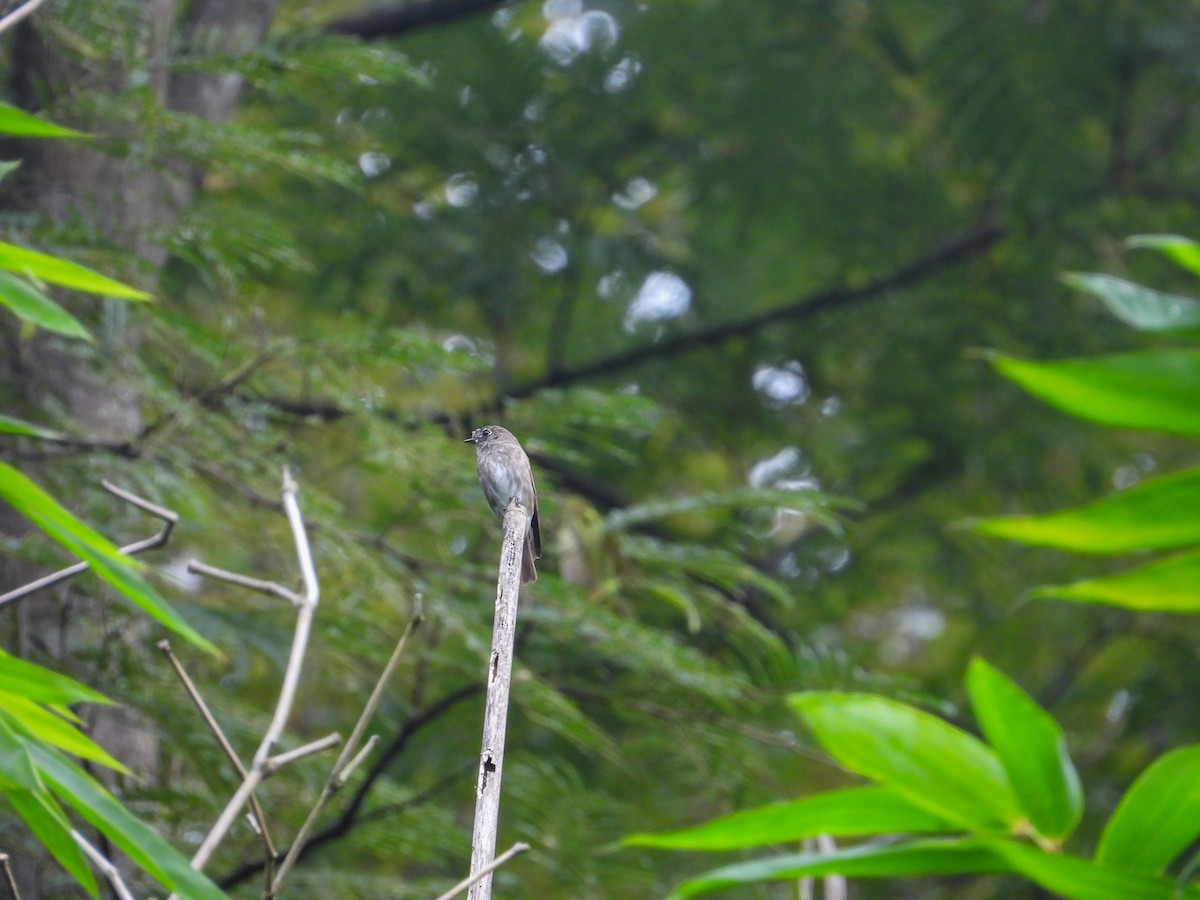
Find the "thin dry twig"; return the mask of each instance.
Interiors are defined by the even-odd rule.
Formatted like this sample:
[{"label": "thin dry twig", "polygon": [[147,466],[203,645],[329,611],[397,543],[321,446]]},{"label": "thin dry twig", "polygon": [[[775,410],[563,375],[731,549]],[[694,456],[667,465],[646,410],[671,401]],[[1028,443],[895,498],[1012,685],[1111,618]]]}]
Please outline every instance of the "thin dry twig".
[{"label": "thin dry twig", "polygon": [[71,830],[71,836],[100,871],[111,887],[118,900],[136,900],[125,884],[116,866],[76,830]]},{"label": "thin dry twig", "polygon": [[[114,485],[105,479],[100,483],[106,491],[163,521],[164,525],[157,535],[123,546],[119,551],[123,555],[133,555],[167,544],[172,530],[179,520],[178,514]],[[88,570],[91,566],[85,561],[81,561],[17,588],[0,596],[0,608],[35,592],[52,586]]]},{"label": "thin dry twig", "polygon": [[337,733],[332,733],[322,738],[294,749],[268,758],[263,765],[263,779],[269,777],[284,766],[332,748],[339,745],[342,741],[341,735]]},{"label": "thin dry twig", "polygon": [[[184,668],[173,652],[169,640],[163,639],[157,645],[167,658],[184,687],[186,692],[240,777],[244,780],[247,776],[247,770]],[[253,828],[262,839],[268,874],[273,878],[273,864],[278,852],[269,831],[263,811],[256,795],[252,794],[249,798]]]},{"label": "thin dry twig", "polygon": [[12,900],[21,900],[20,893],[12,871],[7,853],[0,853],[0,866],[3,870],[7,887],[11,896]]},{"label": "thin dry twig", "polygon": [[378,679],[354,727],[306,819],[280,864],[271,889],[270,896],[276,896],[306,844],[318,817],[334,793],[343,786],[350,773],[358,766],[374,746],[376,738],[372,737],[363,747],[361,751],[356,753],[358,745],[380,703],[387,684],[404,650],[409,638],[423,620],[421,594],[415,597],[415,610]]},{"label": "thin dry twig", "polygon": [[478,872],[473,874],[457,884],[447,892],[439,896],[436,900],[449,900],[466,890],[484,877],[490,878],[491,874],[510,859],[515,856],[531,849],[530,845],[518,842]]},{"label": "thin dry twig", "polygon": [[27,2],[18,7],[0,19],[0,34],[17,24],[32,13],[46,1],[44,0],[27,0]]},{"label": "thin dry twig", "polygon": [[189,572],[246,588],[285,599],[295,605],[299,605],[302,598],[291,590],[277,583],[235,573],[205,564],[195,560],[190,560],[186,567]]},{"label": "thin dry twig", "polygon": [[193,857],[191,864],[198,871],[202,871],[228,832],[240,811],[263,778],[264,770],[272,751],[279,741],[292,710],[306,653],[309,636],[320,593],[307,535],[297,499],[298,487],[285,467],[283,476],[282,495],[283,504],[291,529],[305,591],[296,599],[298,610],[292,645],[273,717],[252,760],[246,776]]},{"label": "thin dry twig", "polygon": [[511,501],[504,514],[504,536],[499,567],[492,646],[487,671],[487,686],[481,754],[477,785],[477,797],[472,839],[471,874],[474,881],[469,890],[469,900],[491,900],[491,880],[490,869],[495,853],[498,825],[500,794],[520,584],[521,550],[529,515],[519,503]]}]

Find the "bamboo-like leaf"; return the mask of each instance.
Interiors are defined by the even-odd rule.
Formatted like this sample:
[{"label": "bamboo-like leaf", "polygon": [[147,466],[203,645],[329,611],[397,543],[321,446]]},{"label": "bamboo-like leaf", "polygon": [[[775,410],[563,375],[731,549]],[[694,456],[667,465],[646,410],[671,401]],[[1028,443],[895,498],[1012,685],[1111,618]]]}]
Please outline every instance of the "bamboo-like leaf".
[{"label": "bamboo-like leaf", "polygon": [[1096,860],[1109,865],[1149,873],[1159,873],[1200,836],[1200,746],[1193,745],[1168,752],[1148,767],[1126,792],[1106,826],[1097,849]]},{"label": "bamboo-like leaf", "polygon": [[0,414],[0,433],[13,434],[52,440],[60,439],[64,436],[62,432],[52,430],[32,423],[6,416]]},{"label": "bamboo-like leaf", "polygon": [[15,731],[61,749],[75,756],[97,762],[123,774],[131,774],[126,767],[81,731],[52,712],[25,698],[0,692],[0,717]]},{"label": "bamboo-like leaf", "polygon": [[28,750],[36,768],[49,786],[87,821],[110,838],[112,842],[163,885],[188,900],[225,900],[225,894],[202,874],[192,869],[187,860],[159,835],[125,809],[112,795],[76,765],[54,751],[38,746],[29,746]]},{"label": "bamboo-like leaf", "polygon": [[792,695],[789,699],[824,748],[841,766],[891,788],[914,805],[948,821],[973,830],[1008,833],[1022,818],[1021,810],[1000,760],[992,749],[973,736],[924,711],[884,697],[869,694],[815,692]]},{"label": "bamboo-like leaf", "polygon": [[73,554],[88,562],[94,571],[125,597],[153,618],[198,646],[217,655],[217,649],[189,625],[137,571],[141,566],[134,558],[122,555],[117,547],[69,513],[39,487],[14,468],[0,462],[0,497]]},{"label": "bamboo-like leaf", "polygon": [[1013,682],[977,656],[969,665],[967,685],[976,717],[986,738],[998,754],[1016,794],[1034,827],[1047,838],[1062,839],[1070,835],[1082,816],[1083,794],[1078,775],[1068,753],[1064,734],[1054,719]]},{"label": "bamboo-like leaf", "polygon": [[1200,243],[1182,236],[1165,234],[1131,236],[1126,241],[1126,245],[1131,248],[1144,248],[1156,250],[1166,256],[1178,265],[1195,274],[1200,275]]},{"label": "bamboo-like leaf", "polygon": [[0,271],[0,304],[6,307],[19,318],[46,330],[72,337],[92,341],[92,337],[80,322],[58,304],[22,279],[8,272]]},{"label": "bamboo-like leaf", "polygon": [[1111,426],[1157,430],[1200,436],[1200,352],[1192,350],[1165,349],[1096,357],[1047,362],[1030,361],[999,355],[990,358],[1000,373],[1039,398],[1072,415]]},{"label": "bamboo-like leaf", "polygon": [[55,138],[83,138],[88,136],[83,133],[48,122],[10,104],[0,103],[0,133],[20,137]]},{"label": "bamboo-like leaf", "polygon": [[1049,598],[1087,603],[1104,603],[1139,611],[1186,613],[1200,612],[1200,550],[1176,555],[1132,570],[1113,575],[1078,581],[1071,584],[1041,587],[1030,593],[1034,598]]},{"label": "bamboo-like leaf", "polygon": [[835,791],[743,811],[684,830],[653,834],[635,834],[623,839],[625,845],[687,850],[729,850],[793,842],[823,834],[839,837],[899,833],[924,833],[956,830],[952,824],[916,806],[892,789],[872,786]]},{"label": "bamboo-like leaf", "polygon": [[970,526],[983,533],[1032,545],[1048,546],[1081,553],[1104,554],[1125,553],[1141,550],[1168,549],[1200,544],[1200,467],[1154,479],[1086,505],[1046,515],[998,517],[972,521]]},{"label": "bamboo-like leaf", "polygon": [[124,284],[78,264],[48,254],[0,241],[0,268],[39,279],[46,282],[84,292],[136,301],[144,301],[152,299],[148,293]]},{"label": "bamboo-like leaf", "polygon": [[88,702],[104,704],[112,703],[105,696],[66,676],[32,663],[16,658],[0,650],[0,691],[16,694],[35,702],[48,704]]},{"label": "bamboo-like leaf", "polygon": [[1146,331],[1185,332],[1200,332],[1200,302],[1193,298],[1163,293],[1117,277],[1095,273],[1068,273],[1061,278],[1066,284],[1095,296],[1118,318],[1135,328]]}]

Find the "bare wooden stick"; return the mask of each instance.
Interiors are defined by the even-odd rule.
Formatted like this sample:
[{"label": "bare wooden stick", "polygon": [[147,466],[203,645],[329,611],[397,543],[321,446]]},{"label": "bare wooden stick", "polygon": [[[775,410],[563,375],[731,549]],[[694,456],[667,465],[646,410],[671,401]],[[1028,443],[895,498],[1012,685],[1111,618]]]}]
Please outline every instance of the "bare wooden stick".
[{"label": "bare wooden stick", "polygon": [[341,735],[337,733],[331,733],[325,737],[277,755],[268,758],[263,765],[263,779],[269,777],[284,766],[332,748],[342,743]]},{"label": "bare wooden stick", "polygon": [[192,859],[192,868],[202,871],[229,830],[243,806],[262,780],[265,765],[282,734],[292,710],[305,656],[313,618],[319,601],[319,588],[306,531],[296,496],[298,487],[285,467],[283,476],[282,497],[284,509],[290,524],[305,591],[297,599],[298,614],[290,653],[274,715],[253,758],[246,777],[226,806]]},{"label": "bare wooden stick", "polygon": [[301,599],[297,594],[277,583],[235,573],[202,563],[196,560],[190,560],[186,567],[189,572],[223,581],[232,584],[285,599],[295,605],[299,604]]},{"label": "bare wooden stick", "polygon": [[[124,555],[133,555],[167,544],[173,527],[178,523],[178,515],[174,512],[144,499],[123,489],[117,487],[106,480],[102,480],[101,486],[110,493],[163,521],[164,525],[158,534],[120,548],[119,552]],[[85,561],[81,561],[12,590],[0,596],[0,608],[42,589],[52,586],[88,570],[91,566]]]},{"label": "bare wooden stick", "polygon": [[528,512],[513,500],[506,509],[503,521],[504,533],[498,577],[492,645],[487,672],[487,686],[481,755],[478,773],[476,810],[473,829],[470,873],[474,882],[469,888],[468,900],[491,900],[491,869],[496,847],[503,761],[514,649],[523,543],[528,525]]},{"label": "bare wooden stick", "polygon": [[96,866],[108,882],[116,896],[121,900],[135,900],[114,864],[88,841],[77,830],[71,830],[71,836]]},{"label": "bare wooden stick", "polygon": [[[244,780],[247,776],[247,770],[184,668],[173,652],[169,640],[163,639],[158,642],[157,646],[165,655],[172,666],[190,698],[240,777]],[[261,836],[268,875],[267,885],[273,874],[273,865],[278,852],[270,834],[263,811],[256,794],[251,793],[248,800],[251,811],[254,830]]]},{"label": "bare wooden stick", "polygon": [[0,853],[0,866],[3,870],[7,887],[11,896],[12,900],[21,900],[21,896],[12,871],[7,853]]},{"label": "bare wooden stick", "polygon": [[411,635],[423,620],[422,597],[418,594],[415,599],[415,609],[413,615],[397,643],[354,727],[306,819],[287,852],[277,871],[269,896],[276,896],[302,851],[321,812],[335,792],[343,786],[350,773],[357,767],[376,742],[375,736],[369,739],[360,752],[356,753],[357,746],[368,726],[382,699],[383,693]]},{"label": "bare wooden stick", "polygon": [[36,10],[40,6],[46,1],[44,0],[27,0],[27,1],[0,19],[0,33],[7,30],[21,21]]},{"label": "bare wooden stick", "polygon": [[470,887],[483,877],[489,877],[497,869],[513,857],[531,849],[529,844],[518,842],[478,872],[471,875],[457,884],[447,892],[439,896],[436,900],[450,900]]}]

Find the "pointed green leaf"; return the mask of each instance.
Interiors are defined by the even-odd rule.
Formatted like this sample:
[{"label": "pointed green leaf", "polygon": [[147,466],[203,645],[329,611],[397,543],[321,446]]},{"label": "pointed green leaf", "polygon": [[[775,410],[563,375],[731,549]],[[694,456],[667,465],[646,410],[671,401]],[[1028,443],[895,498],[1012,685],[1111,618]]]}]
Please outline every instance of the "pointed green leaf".
[{"label": "pointed green leaf", "polygon": [[1192,469],[1148,481],[1095,502],[1071,509],[1039,516],[998,517],[973,521],[970,526],[983,533],[1028,544],[1054,547],[1081,553],[1105,554],[1182,547],[1200,543],[1200,469]]},{"label": "pointed green leaf", "polygon": [[1189,350],[1152,350],[1108,356],[1045,362],[1028,361],[999,355],[992,357],[993,364],[1002,374],[1039,398],[1072,415],[1111,426],[1149,429],[1200,436],[1200,352]]},{"label": "pointed green leaf", "polygon": [[64,675],[12,656],[0,650],[0,691],[19,695],[33,701],[46,704],[88,702],[107,704],[111,702],[103,695]]},{"label": "pointed green leaf", "polygon": [[975,657],[970,664],[966,683],[976,717],[985,737],[998,754],[1016,794],[1033,826],[1046,838],[1063,839],[1069,836],[1081,818],[1083,807],[1082,787],[1066,746],[1065,736],[1054,719],[1013,682],[981,658]]},{"label": "pointed green leaf", "polygon": [[631,835],[621,842],[626,845],[692,850],[726,850],[793,842],[823,834],[837,837],[900,833],[922,833],[954,830],[954,826],[916,806],[891,789],[880,787],[861,787],[831,792],[743,811],[688,829],[664,833]]},{"label": "pointed green leaf", "polygon": [[679,885],[669,897],[685,898],[741,885],[778,881],[791,881],[807,876],[841,875],[848,877],[896,877],[1000,872],[1006,869],[1006,864],[988,848],[970,840],[930,840],[878,845],[861,845],[827,854],[813,853],[788,854],[729,865],[705,873]]},{"label": "pointed green leaf", "polygon": [[1037,598],[1049,598],[1090,603],[1105,603],[1134,610],[1181,613],[1200,613],[1200,550],[1177,555],[1128,571],[1104,577],[1084,580],[1065,585],[1040,587],[1030,594]]},{"label": "pointed green leaf", "polygon": [[1195,274],[1200,275],[1200,244],[1190,239],[1175,235],[1159,234],[1157,235],[1139,235],[1130,237],[1126,241],[1127,247],[1153,249],[1163,254],[1180,266]]},{"label": "pointed green leaf", "polygon": [[1069,285],[1097,297],[1118,318],[1137,329],[1147,331],[1200,331],[1200,301],[1187,297],[1163,293],[1114,276],[1092,273],[1068,273],[1061,278]]},{"label": "pointed green leaf", "polygon": [[792,695],[789,700],[826,750],[843,767],[891,788],[914,805],[948,821],[970,829],[1007,832],[1023,817],[1002,765],[994,752],[977,738],[924,711],[884,697],[854,693],[814,692]]},{"label": "pointed green leaf", "polygon": [[0,103],[0,134],[22,137],[55,138],[83,138],[87,136],[83,133],[45,121],[25,111],[6,103]]},{"label": "pointed green leaf", "polygon": [[189,625],[136,570],[142,567],[131,557],[122,555],[117,547],[66,511],[51,497],[17,470],[4,463],[0,463],[0,497],[68,550],[88,563],[96,573],[125,597],[153,618],[199,647],[217,655],[217,649]]},{"label": "pointed green leaf", "polygon": [[20,166],[20,160],[16,161],[0,161],[0,182]]},{"label": "pointed green leaf", "polygon": [[0,433],[13,434],[52,440],[60,439],[64,437],[63,433],[7,416],[0,415]]},{"label": "pointed green leaf", "polygon": [[124,284],[85,267],[54,256],[0,241],[0,268],[36,278],[46,282],[85,292],[129,300],[142,301],[152,299],[148,293]]},{"label": "pointed green leaf", "polygon": [[97,893],[96,885],[81,851],[71,836],[71,827],[61,810],[40,780],[24,743],[5,721],[0,720],[0,791],[38,839],[47,847],[54,856],[94,897]]},{"label": "pointed green leaf", "polygon": [[186,900],[200,899],[225,900],[225,894],[202,874],[192,869],[187,860],[159,835],[125,809],[112,795],[77,766],[55,752],[39,746],[29,746],[29,751],[36,767],[50,787],[91,824],[106,835],[135,862],[162,884]]},{"label": "pointed green leaf", "polygon": [[1106,826],[1096,853],[1097,861],[1108,865],[1150,873],[1159,873],[1200,836],[1200,744],[1171,751],[1158,759],[1142,773],[1124,795]]},{"label": "pointed green leaf", "polygon": [[1064,854],[1048,853],[1036,847],[1011,841],[981,841],[1012,870],[1058,896],[1074,900],[1192,900],[1200,896],[1200,889],[1184,887],[1167,878],[1159,878],[1113,866],[1104,865]]},{"label": "pointed green leaf", "polygon": [[0,304],[6,307],[19,318],[46,330],[72,337],[92,341],[91,336],[79,321],[54,301],[23,280],[7,272],[0,271]]},{"label": "pointed green leaf", "polygon": [[25,698],[0,692],[0,718],[16,732],[59,748],[75,756],[97,762],[123,774],[132,774],[125,766],[73,725],[65,721],[52,712]]}]

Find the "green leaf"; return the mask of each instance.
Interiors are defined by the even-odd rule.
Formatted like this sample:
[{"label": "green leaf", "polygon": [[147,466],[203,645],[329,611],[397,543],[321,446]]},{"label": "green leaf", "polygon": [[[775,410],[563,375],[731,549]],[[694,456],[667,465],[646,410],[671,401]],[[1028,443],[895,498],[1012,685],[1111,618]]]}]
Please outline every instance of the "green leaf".
[{"label": "green leaf", "polygon": [[1054,719],[1012,681],[981,658],[975,657],[970,664],[966,684],[975,714],[985,737],[997,752],[1017,796],[1034,827],[1045,837],[1059,839],[1069,836],[1081,818],[1083,807],[1082,787],[1068,752],[1064,734]]},{"label": "green leaf", "polygon": [[6,103],[0,103],[0,133],[21,137],[56,138],[84,138],[88,136],[84,134],[43,120],[25,111]]},{"label": "green leaf", "polygon": [[972,521],[969,525],[981,533],[1034,545],[1054,547],[1081,553],[1106,554],[1181,547],[1200,544],[1200,467],[1154,479],[1086,505],[1046,515],[999,517]]},{"label": "green leaf", "polygon": [[854,693],[814,692],[792,695],[789,700],[824,747],[838,763],[849,770],[886,785],[921,809],[969,829],[1009,832],[1022,816],[1002,765],[994,752],[977,738],[924,711],[884,697]]},{"label": "green leaf", "polygon": [[894,877],[999,872],[1007,867],[989,848],[971,840],[929,840],[880,845],[861,845],[827,854],[811,853],[788,854],[729,865],[710,871],[679,885],[669,897],[685,898],[735,886],[770,881],[790,881],[806,876],[842,875],[849,877]]},{"label": "green leaf", "polygon": [[54,751],[38,746],[30,746],[29,751],[35,765],[50,786],[91,824],[105,834],[134,861],[163,885],[184,898],[210,898],[214,900],[225,900],[225,894],[202,874],[192,869],[186,859],[159,835],[125,809],[112,795],[77,766]]},{"label": "green leaf", "polygon": [[18,168],[21,164],[19,160],[17,161],[0,161],[0,182]]},{"label": "green leaf", "polygon": [[1163,293],[1114,276],[1092,273],[1070,273],[1061,277],[1065,283],[1099,298],[1115,316],[1135,328],[1145,331],[1200,331],[1200,302],[1192,298]]},{"label": "green leaf", "polygon": [[1195,274],[1200,275],[1200,244],[1190,239],[1175,235],[1159,234],[1157,235],[1139,235],[1130,237],[1126,241],[1127,247],[1153,249],[1163,254],[1177,264]]},{"label": "green leaf", "polygon": [[112,703],[105,696],[64,675],[12,656],[0,650],[0,691],[16,694],[36,702],[49,704],[87,702],[105,704]]},{"label": "green leaf", "polygon": [[1048,853],[1035,847],[1010,841],[981,841],[1014,871],[1056,895],[1073,900],[1180,900],[1200,897],[1200,890],[1179,886],[1172,880],[1154,877],[1062,854]]},{"label": "green leaf", "polygon": [[48,710],[25,698],[10,694],[0,693],[0,720],[4,720],[16,731],[64,750],[76,756],[97,762],[123,774],[132,774],[121,762],[113,757],[84,733]]},{"label": "green leaf", "polygon": [[57,257],[4,242],[0,242],[0,268],[40,279],[44,281],[84,292],[137,301],[151,300],[151,296],[147,293],[119,282],[85,267]]},{"label": "green leaf", "polygon": [[996,355],[990,359],[999,372],[1035,396],[1070,414],[1110,426],[1149,429],[1200,436],[1200,351],[1165,349],[1050,362],[1037,362]]},{"label": "green leaf", "polygon": [[1180,613],[1200,613],[1200,550],[1177,555],[1119,574],[1080,581],[1065,585],[1041,587],[1030,593],[1035,598],[1049,598],[1091,603],[1105,603],[1134,610]]},{"label": "green leaf", "polygon": [[30,757],[24,741],[0,718],[0,791],[37,837],[55,857],[93,896],[97,895],[96,885],[82,852],[71,836],[70,824],[42,783]]},{"label": "green leaf", "polygon": [[0,415],[0,433],[14,434],[52,440],[57,440],[64,437],[63,433],[7,416]]},{"label": "green leaf", "polygon": [[71,337],[92,341],[92,337],[80,322],[58,304],[21,279],[7,272],[0,271],[0,304],[6,307],[19,318],[44,329]]},{"label": "green leaf", "polygon": [[881,787],[860,787],[816,795],[785,803],[779,803],[743,811],[684,830],[654,834],[634,834],[622,840],[625,845],[691,850],[726,850],[793,842],[823,834],[839,837],[897,833],[916,833],[954,830],[954,826],[916,806],[892,789]]},{"label": "green leaf", "polygon": [[1200,836],[1200,746],[1194,745],[1168,752],[1149,766],[1126,792],[1106,826],[1096,853],[1096,860],[1101,863],[1142,872],[1158,873]]},{"label": "green leaf", "polygon": [[153,618],[199,647],[218,656],[218,650],[190,626],[135,570],[141,566],[132,558],[121,554],[116,546],[70,514],[39,487],[11,466],[0,462],[0,496],[57,542],[88,563],[97,574],[133,603]]}]

